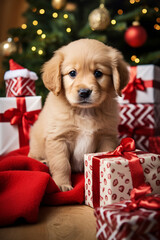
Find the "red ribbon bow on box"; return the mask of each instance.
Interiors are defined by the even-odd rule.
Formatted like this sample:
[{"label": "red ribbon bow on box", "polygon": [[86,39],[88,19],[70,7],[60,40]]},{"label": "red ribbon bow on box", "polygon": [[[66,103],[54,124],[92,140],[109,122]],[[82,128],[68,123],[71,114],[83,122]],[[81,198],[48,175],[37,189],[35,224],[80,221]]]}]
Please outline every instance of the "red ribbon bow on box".
[{"label": "red ribbon bow on box", "polygon": [[104,158],[110,158],[111,156],[116,157],[121,156],[128,160],[130,170],[132,178],[133,187],[136,188],[143,184],[144,184],[144,178],[143,169],[141,165],[138,157],[134,151],[135,151],[135,141],[131,138],[126,138],[122,139],[120,144],[114,151],[98,156],[94,156],[93,159],[93,171],[92,175],[93,179],[93,192],[97,194],[93,194],[93,206],[95,207],[99,207],[100,205],[100,170],[99,172],[100,166],[100,160]]},{"label": "red ribbon bow on box", "polygon": [[126,87],[124,88],[122,92],[124,95],[124,99],[126,99],[130,101],[131,103],[135,103],[136,101],[136,90],[145,91],[146,87],[143,80],[141,78],[137,78],[137,67],[131,67],[130,76],[130,80]]},{"label": "red ribbon bow on box", "polygon": [[11,125],[18,125],[22,126],[23,130],[23,133],[20,133],[24,135],[23,142],[26,142],[27,140],[27,144],[24,145],[26,145],[28,144],[29,136],[29,129],[30,125],[34,125],[32,124],[37,120],[40,110],[37,110],[29,112],[23,112],[18,109],[14,108],[12,108],[4,112],[4,118],[8,120],[8,122],[9,120]]},{"label": "red ribbon bow on box", "polygon": [[34,125],[32,124],[36,121],[41,110],[36,110],[28,112],[26,112],[26,108],[25,99],[24,97],[18,97],[20,98],[16,98],[17,106],[19,108],[11,108],[7,110],[2,114],[1,112],[0,117],[0,122],[7,122],[9,121],[11,125],[18,125],[19,137],[19,141],[20,147],[24,146],[29,144],[29,131],[30,125]]},{"label": "red ribbon bow on box", "polygon": [[151,193],[151,189],[150,185],[144,184],[138,187],[139,188],[134,188],[131,192],[131,202],[127,203],[127,207],[123,210],[127,212],[133,211],[140,208],[144,208],[152,210],[156,210],[160,209],[160,195],[149,195],[147,194]]},{"label": "red ribbon bow on box", "polygon": [[38,115],[40,112],[40,110],[37,110],[29,112],[23,112],[16,108],[12,108],[7,110],[4,112],[4,118],[5,118],[10,121],[11,125],[20,124],[24,125],[28,124],[31,125],[37,120],[38,116]]},{"label": "red ribbon bow on box", "polygon": [[134,151],[135,151],[135,141],[131,138],[126,138],[122,139],[120,144],[114,151],[106,153],[107,157],[114,156],[121,156],[129,160],[129,165],[131,173],[133,184],[134,187],[136,187],[140,185],[140,183],[143,184],[144,182],[143,169],[141,165],[138,157]]},{"label": "red ribbon bow on box", "polygon": [[155,88],[160,89],[160,83],[154,79],[155,80],[149,80],[143,81],[141,78],[137,78],[137,67],[135,66],[130,68],[130,80],[126,87],[122,90],[122,92],[124,95],[124,99],[129,100],[130,103],[136,103],[136,98],[137,90],[142,91],[146,91],[146,88]]}]

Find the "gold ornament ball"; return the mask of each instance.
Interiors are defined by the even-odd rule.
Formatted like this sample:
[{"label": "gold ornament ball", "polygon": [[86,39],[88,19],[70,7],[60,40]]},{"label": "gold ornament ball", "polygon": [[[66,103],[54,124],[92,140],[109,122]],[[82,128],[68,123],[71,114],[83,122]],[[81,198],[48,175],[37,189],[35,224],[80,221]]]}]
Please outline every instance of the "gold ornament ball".
[{"label": "gold ornament ball", "polygon": [[59,10],[65,7],[66,3],[66,0],[52,0],[52,7],[57,10]]},{"label": "gold ornament ball", "polygon": [[110,23],[110,15],[108,10],[105,7],[101,8],[102,7],[98,8],[92,11],[89,15],[89,21],[90,27],[94,30],[105,30],[108,26]]},{"label": "gold ornament ball", "polygon": [[12,42],[5,41],[1,43],[0,46],[0,55],[3,56],[9,56],[13,53],[17,51],[17,48],[15,43],[13,42]]}]

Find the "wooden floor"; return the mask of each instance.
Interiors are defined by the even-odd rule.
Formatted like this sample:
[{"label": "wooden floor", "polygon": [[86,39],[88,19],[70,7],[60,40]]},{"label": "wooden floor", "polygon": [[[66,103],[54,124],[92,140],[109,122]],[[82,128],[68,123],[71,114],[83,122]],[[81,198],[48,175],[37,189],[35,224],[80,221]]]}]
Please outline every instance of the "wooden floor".
[{"label": "wooden floor", "polygon": [[19,223],[19,224],[10,227],[0,228],[0,240],[96,240],[96,220],[94,216],[94,211],[92,208],[85,206],[80,206],[76,205],[74,206],[69,206],[47,207],[41,207],[40,210],[38,223],[34,224]]}]

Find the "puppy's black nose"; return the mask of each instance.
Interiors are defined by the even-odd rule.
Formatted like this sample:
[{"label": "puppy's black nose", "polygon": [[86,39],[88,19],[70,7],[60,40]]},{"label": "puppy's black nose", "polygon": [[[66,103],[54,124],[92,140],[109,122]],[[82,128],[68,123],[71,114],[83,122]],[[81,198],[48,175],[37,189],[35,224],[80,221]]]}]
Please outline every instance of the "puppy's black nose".
[{"label": "puppy's black nose", "polygon": [[79,92],[78,93],[80,97],[84,99],[89,97],[92,91],[93,90],[87,89],[81,89],[77,91]]}]

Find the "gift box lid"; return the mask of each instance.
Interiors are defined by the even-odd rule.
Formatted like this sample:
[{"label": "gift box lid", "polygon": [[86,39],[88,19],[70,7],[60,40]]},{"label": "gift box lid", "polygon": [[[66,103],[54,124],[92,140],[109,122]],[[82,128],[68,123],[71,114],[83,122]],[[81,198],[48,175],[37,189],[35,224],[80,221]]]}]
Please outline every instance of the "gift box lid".
[{"label": "gift box lid", "polygon": [[24,68],[20,65],[13,61],[13,59],[10,59],[9,63],[10,65],[10,70],[6,71],[4,75],[4,80],[7,80],[17,77],[30,78],[32,80],[37,80],[38,78],[37,74],[36,73],[29,70],[25,68]]}]

